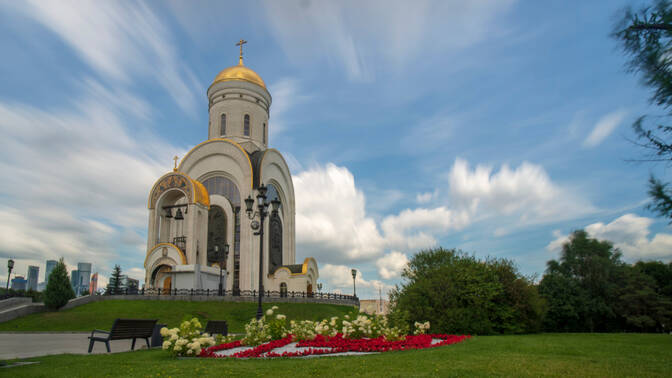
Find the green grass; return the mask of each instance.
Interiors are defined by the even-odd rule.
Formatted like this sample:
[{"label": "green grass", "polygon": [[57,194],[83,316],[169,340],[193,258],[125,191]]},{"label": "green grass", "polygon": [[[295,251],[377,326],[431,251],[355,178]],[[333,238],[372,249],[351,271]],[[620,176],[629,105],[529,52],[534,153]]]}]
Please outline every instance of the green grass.
[{"label": "green grass", "polygon": [[278,376],[282,377],[317,376],[383,376],[388,377],[429,376],[560,376],[612,377],[629,376],[672,376],[672,335],[653,334],[542,334],[538,335],[475,337],[460,344],[418,351],[391,352],[373,355],[346,357],[328,357],[304,359],[242,360],[216,359],[199,359],[177,360],[160,350],[142,351],[105,355],[62,355],[28,359],[41,362],[37,365],[13,368],[4,371],[14,377],[93,376],[163,376]]},{"label": "green grass", "polygon": [[[159,319],[159,323],[166,324],[170,327],[176,326],[186,317],[197,317],[202,320],[214,319],[219,320],[227,320],[230,332],[244,332],[244,325],[256,315],[257,303],[170,301],[147,301],[107,300],[84,305],[65,311],[38,313],[19,318],[0,324],[0,331],[90,331],[94,329],[110,329],[115,318],[132,318]],[[290,319],[308,319],[317,320],[334,316],[342,316],[354,309],[350,306],[322,304],[304,304],[288,303],[272,304],[264,304],[264,310],[276,304],[282,313]]]}]

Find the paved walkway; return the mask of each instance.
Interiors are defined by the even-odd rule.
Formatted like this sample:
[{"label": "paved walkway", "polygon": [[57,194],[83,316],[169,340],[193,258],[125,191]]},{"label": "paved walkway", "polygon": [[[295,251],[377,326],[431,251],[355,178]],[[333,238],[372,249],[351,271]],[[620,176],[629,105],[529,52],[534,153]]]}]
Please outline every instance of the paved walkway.
[{"label": "paved walkway", "polygon": [[[66,353],[79,354],[87,354],[89,342],[88,337],[91,332],[79,333],[3,333],[0,333],[0,360],[7,359],[34,357],[55,354],[62,354]],[[113,340],[110,343],[112,353],[130,351],[132,340]],[[100,342],[95,342],[92,353],[106,353],[105,343]],[[144,339],[136,341],[136,350],[146,348]]]}]

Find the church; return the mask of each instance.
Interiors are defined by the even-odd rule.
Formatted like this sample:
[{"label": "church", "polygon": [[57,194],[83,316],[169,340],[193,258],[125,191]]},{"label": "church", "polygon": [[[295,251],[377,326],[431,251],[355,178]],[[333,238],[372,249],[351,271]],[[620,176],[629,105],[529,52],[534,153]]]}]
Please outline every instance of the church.
[{"label": "church", "polygon": [[[207,91],[209,106],[208,139],[195,146],[179,162],[176,156],[174,169],[158,179],[150,190],[148,201],[149,215],[147,249],[145,261],[145,288],[218,290],[221,281],[227,294],[240,295],[258,289],[261,278],[264,290],[277,291],[281,294],[291,291],[313,293],[319,274],[315,258],[307,258],[299,264],[295,264],[295,203],[293,183],[288,166],[280,152],[269,147],[269,114],[272,98],[262,78],[254,71],[243,64],[243,44],[247,42],[242,40],[237,44],[240,48],[239,64],[223,70],[216,76]],[[266,202],[267,209],[262,225],[258,201]],[[263,243],[261,261],[259,243]]]}]

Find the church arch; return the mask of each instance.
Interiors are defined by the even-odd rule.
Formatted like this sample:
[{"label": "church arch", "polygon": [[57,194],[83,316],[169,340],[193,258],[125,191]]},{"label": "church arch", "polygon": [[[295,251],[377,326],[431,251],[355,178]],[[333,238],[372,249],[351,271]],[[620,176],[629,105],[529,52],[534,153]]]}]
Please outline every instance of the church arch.
[{"label": "church arch", "polygon": [[[205,177],[209,177],[203,180],[203,184],[211,195],[218,195],[224,197],[229,201],[232,212],[233,232],[233,238],[232,242],[226,235],[223,242],[217,245],[222,249],[224,244],[230,244],[230,255],[233,259],[232,267],[227,265],[227,270],[232,269],[232,287],[235,293],[239,291],[240,283],[240,255],[241,233],[241,196],[238,187],[234,181],[229,178],[222,172],[215,172]],[[211,243],[210,236],[210,223],[209,221],[208,238],[208,243],[207,247],[209,257],[214,247]],[[225,216],[225,211],[221,213]],[[224,229],[228,229],[225,224]]]}]

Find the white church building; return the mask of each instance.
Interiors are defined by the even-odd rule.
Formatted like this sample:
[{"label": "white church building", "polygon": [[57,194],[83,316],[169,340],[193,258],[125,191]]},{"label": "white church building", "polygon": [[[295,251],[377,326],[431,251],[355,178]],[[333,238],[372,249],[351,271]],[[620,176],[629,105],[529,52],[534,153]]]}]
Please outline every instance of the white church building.
[{"label": "white church building", "polygon": [[[314,292],[319,275],[316,259],[308,258],[295,265],[295,206],[294,189],[289,169],[281,153],[269,146],[269,112],[272,99],[261,77],[243,64],[241,40],[239,64],[222,70],[208,88],[209,110],[208,139],[192,148],[171,171],[159,178],[151,189],[148,200],[149,218],[147,249],[145,261],[145,288],[178,289],[218,289],[220,281],[220,261],[222,261],[224,288],[236,295],[241,292],[257,290],[259,285],[260,240],[256,198],[262,185],[267,188],[267,202],[275,201],[275,206],[270,206],[264,222],[262,272],[264,290],[279,291]],[[255,200],[252,214],[247,212],[245,201],[248,197]],[[228,249],[228,255],[221,253]]]}]

